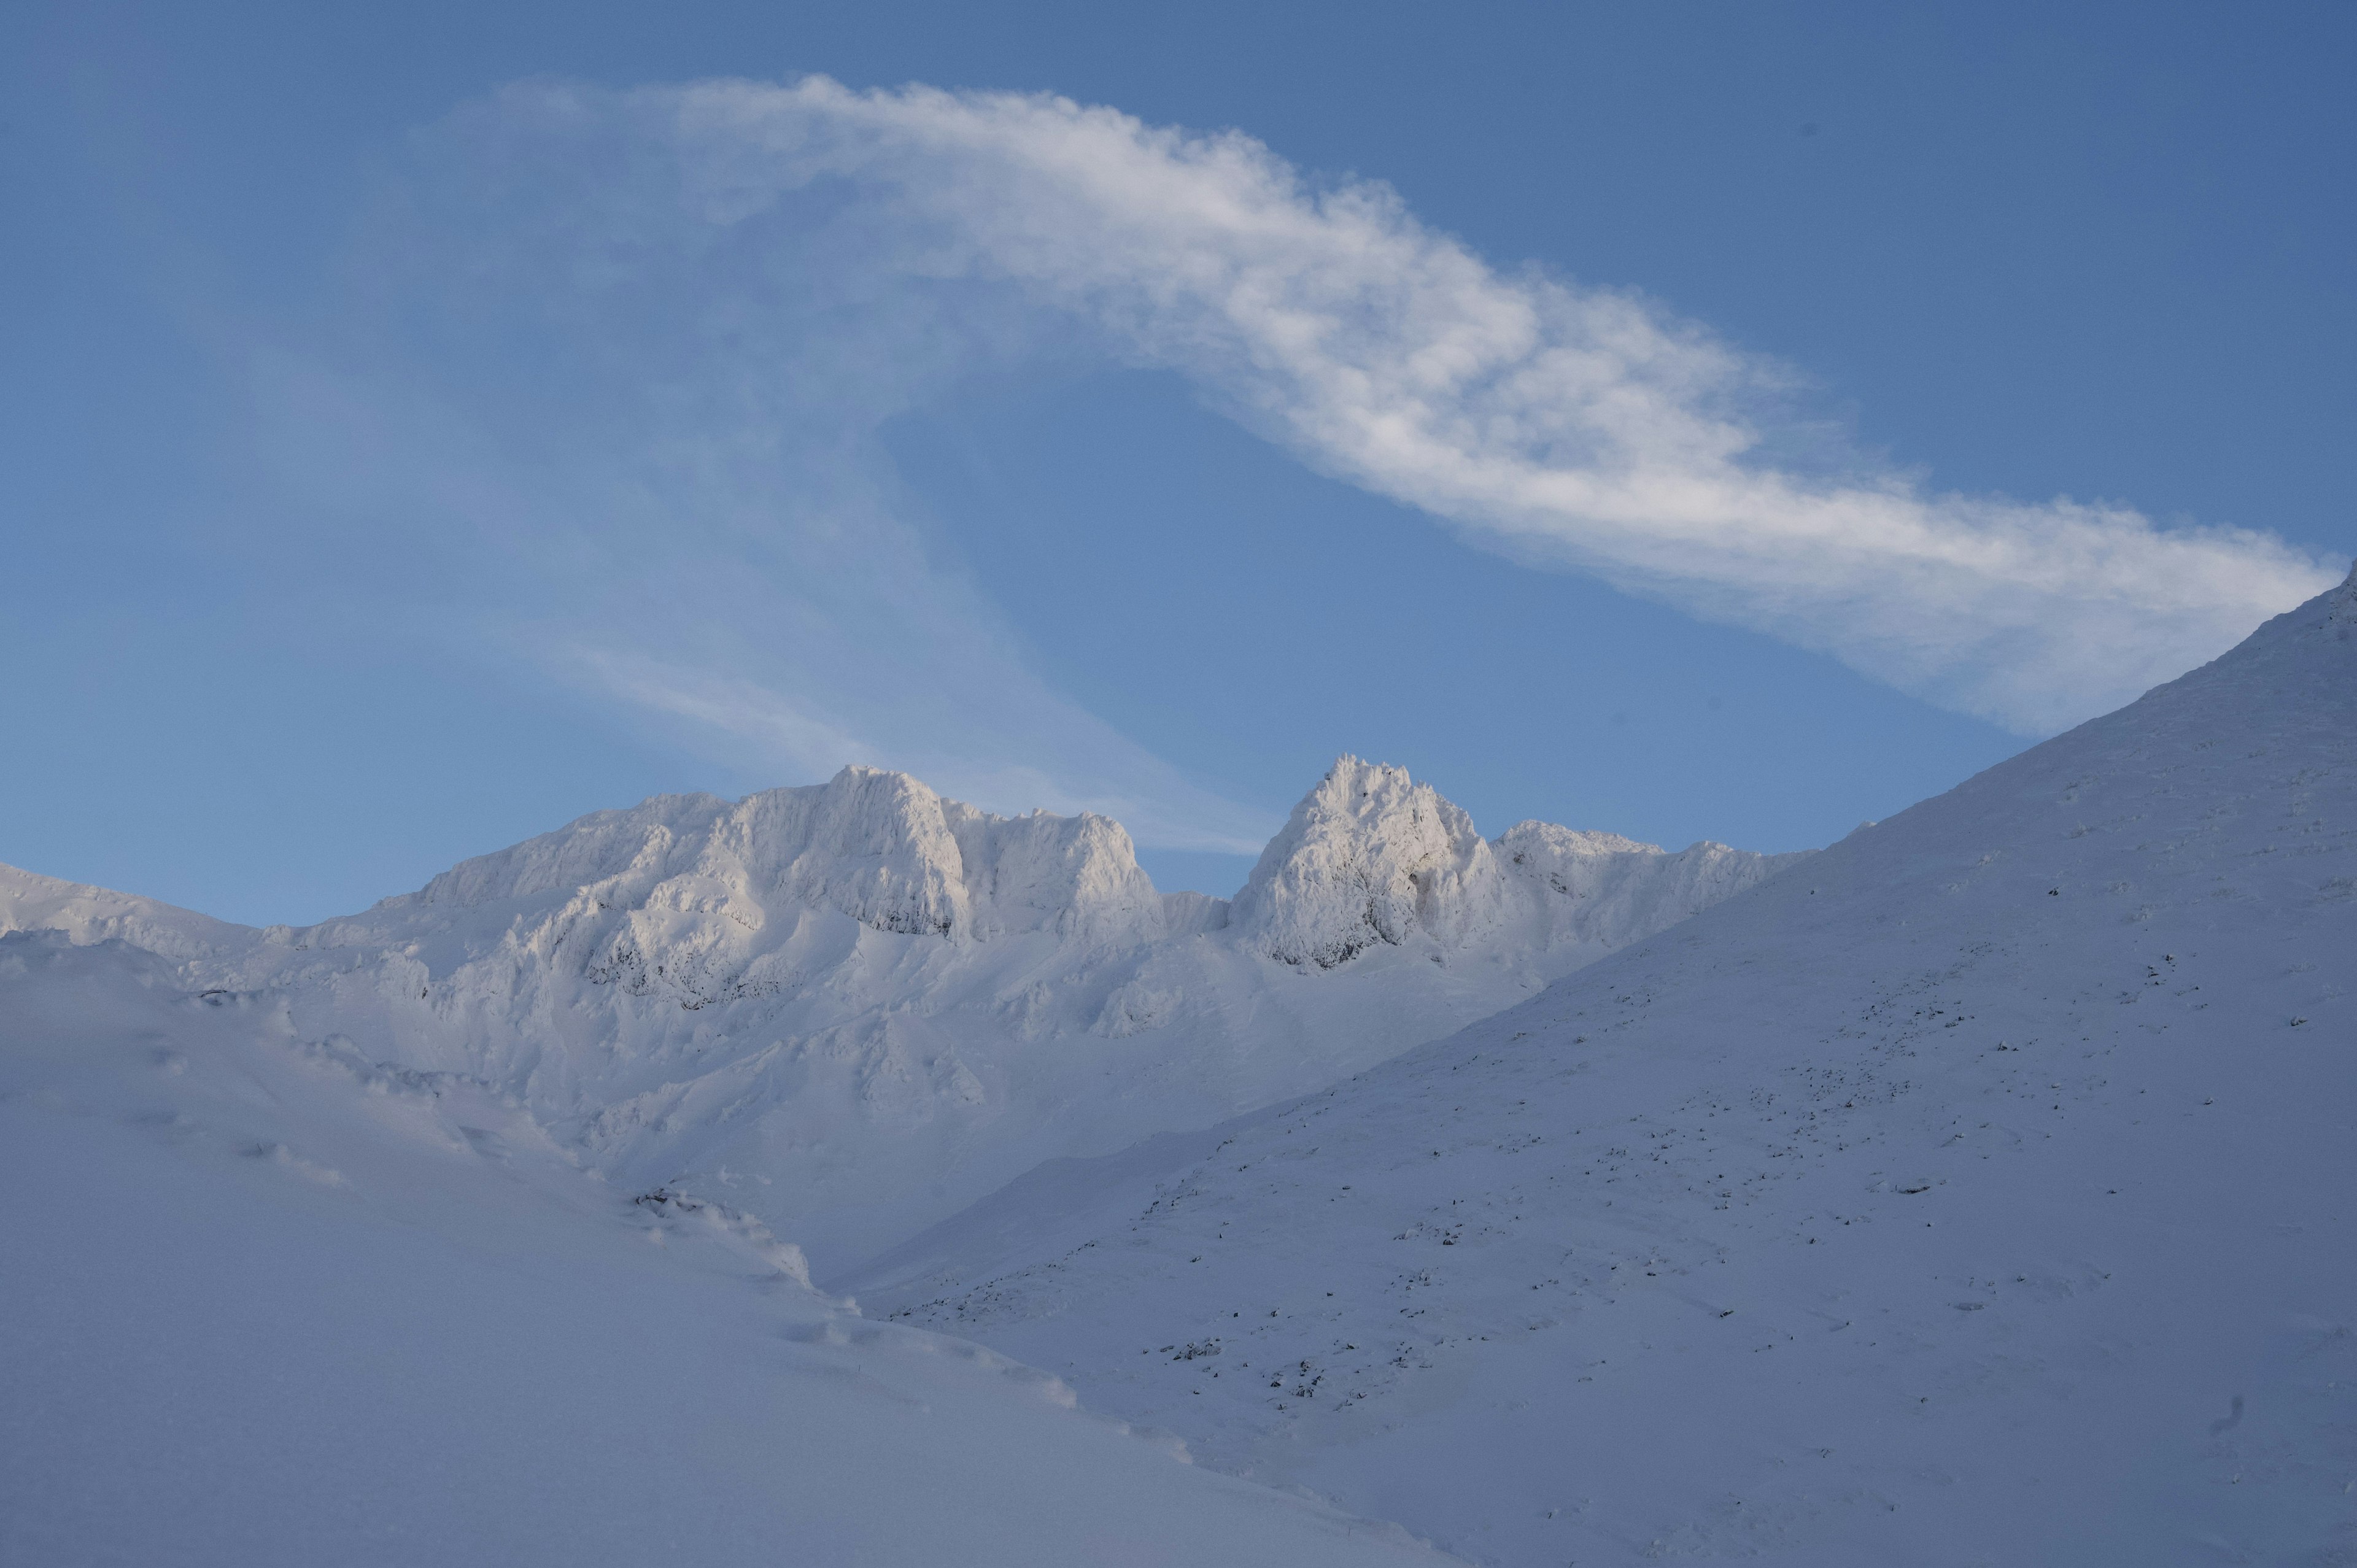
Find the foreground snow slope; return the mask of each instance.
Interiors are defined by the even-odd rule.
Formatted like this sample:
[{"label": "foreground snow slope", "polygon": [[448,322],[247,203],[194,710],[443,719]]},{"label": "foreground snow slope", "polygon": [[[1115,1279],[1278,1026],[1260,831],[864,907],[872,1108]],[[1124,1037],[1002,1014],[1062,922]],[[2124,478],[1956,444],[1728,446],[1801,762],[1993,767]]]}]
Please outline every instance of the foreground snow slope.
[{"label": "foreground snow slope", "polygon": [[1399,1533],[1183,1464],[1171,1444],[1081,1413],[1060,1384],[970,1344],[861,1320],[803,1283],[800,1257],[740,1216],[676,1199],[635,1203],[571,1166],[511,1098],[474,1079],[385,1069],[293,1027],[283,997],[183,992],[162,961],[113,941],[77,948],[52,935],[0,937],[0,1173],[13,1199],[0,1212],[0,1562],[30,1565],[602,1564],[1222,1563],[1401,1565],[1441,1561]]},{"label": "foreground snow slope", "polygon": [[1100,816],[1000,818],[942,798],[906,776],[850,768],[827,785],[765,792],[734,803],[705,796],[659,797],[468,863],[360,917],[256,932],[95,889],[0,872],[0,929],[59,929],[81,941],[113,935],[171,959],[186,985],[270,993],[310,1038],[338,1037],[368,1059],[482,1078],[514,1094],[554,1138],[633,1190],[659,1184],[726,1198],[839,1267],[894,1244],[1048,1158],[1104,1153],[1165,1130],[1199,1127],[1321,1086],[1534,993],[1546,982],[1754,883],[1790,860],[1703,843],[1674,854],[1612,836],[1529,822],[1485,842],[1463,812],[1403,772],[1344,758],[1297,809],[1235,903],[1154,890],[1120,825]]},{"label": "foreground snow slope", "polygon": [[1307,1101],[1110,1160],[1052,1165],[852,1280],[873,1311],[973,1336],[1071,1379],[1092,1405],[1178,1430],[1211,1462],[1382,1511],[1477,1561],[1534,1565],[1722,1555],[1802,1565],[2319,1563],[2357,1562],[2357,576],[2208,666],[1828,850],[1805,865],[1501,1014]]}]

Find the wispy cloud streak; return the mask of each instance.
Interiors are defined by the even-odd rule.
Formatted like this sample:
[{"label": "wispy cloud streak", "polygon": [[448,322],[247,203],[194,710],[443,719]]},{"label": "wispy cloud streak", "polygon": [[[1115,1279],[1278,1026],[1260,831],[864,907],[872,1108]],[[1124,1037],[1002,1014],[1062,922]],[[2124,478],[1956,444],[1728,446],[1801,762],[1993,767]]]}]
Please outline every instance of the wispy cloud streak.
[{"label": "wispy cloud streak", "polygon": [[1047,96],[850,90],[816,78],[790,85],[725,81],[619,92],[558,84],[513,87],[422,133],[363,230],[340,292],[313,328],[256,362],[276,450],[298,492],[400,544],[407,588],[560,674],[766,777],[813,777],[851,759],[904,768],[987,806],[1103,810],[1151,844],[1244,850],[1271,826],[1261,812],[1221,800],[1051,687],[986,596],[930,549],[879,433],[978,372],[1049,358],[1174,370],[1218,406],[1325,473],[1424,510],[1477,544],[1818,649],[1900,688],[2034,735],[2093,714],[2212,655],[2335,575],[2267,534],[2158,527],[2125,506],[1954,497],[1864,458],[1805,467],[1781,456],[1800,424],[1786,372],[1635,295],[1492,266],[1367,182],[1317,187],[1249,137],[1190,135]]},{"label": "wispy cloud streak", "polygon": [[1243,135],[1191,136],[1056,98],[911,90],[861,93],[814,79],[786,87],[727,81],[634,95],[615,105],[676,156],[683,198],[704,221],[727,225],[817,181],[840,180],[889,193],[894,216],[916,220],[906,263],[935,273],[1006,280],[1099,328],[1137,360],[1177,368],[1312,465],[1452,521],[1480,542],[1520,557],[1593,572],[1620,586],[1808,646],[1929,699],[2034,734],[2093,714],[2222,650],[2264,618],[2330,585],[2336,574],[2268,534],[2231,528],[2161,530],[2126,506],[2058,500],[2038,504],[1929,492],[1912,477],[1858,461],[1835,473],[1791,472],[1767,457],[1781,373],[1631,295],[1496,268],[1415,220],[1386,188],[1361,182],[1315,189],[1267,149]]}]

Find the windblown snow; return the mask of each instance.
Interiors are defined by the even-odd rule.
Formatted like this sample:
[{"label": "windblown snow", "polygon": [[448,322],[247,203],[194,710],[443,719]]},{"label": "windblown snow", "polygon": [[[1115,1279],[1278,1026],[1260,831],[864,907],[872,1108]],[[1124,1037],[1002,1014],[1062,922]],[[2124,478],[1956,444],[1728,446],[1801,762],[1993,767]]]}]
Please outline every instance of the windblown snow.
[{"label": "windblown snow", "polygon": [[182,984],[283,1001],[297,1030],[407,1069],[463,1073],[497,1085],[594,1169],[632,1190],[659,1185],[726,1197],[839,1269],[900,1241],[1049,1158],[1107,1153],[1155,1133],[1201,1126],[1321,1086],[1521,999],[1563,973],[1755,883],[1791,860],[1702,843],[1674,854],[1613,836],[1526,822],[1489,843],[1462,811],[1402,771],[1344,757],[1300,804],[1236,902],[1155,890],[1120,825],[1100,815],[998,817],[941,797],[907,775],[852,767],[823,786],[770,790],[733,803],[705,795],[654,798],[467,863],[363,914],[310,928],[249,930],[101,890],[0,871],[0,927],[118,939],[174,961]]}]

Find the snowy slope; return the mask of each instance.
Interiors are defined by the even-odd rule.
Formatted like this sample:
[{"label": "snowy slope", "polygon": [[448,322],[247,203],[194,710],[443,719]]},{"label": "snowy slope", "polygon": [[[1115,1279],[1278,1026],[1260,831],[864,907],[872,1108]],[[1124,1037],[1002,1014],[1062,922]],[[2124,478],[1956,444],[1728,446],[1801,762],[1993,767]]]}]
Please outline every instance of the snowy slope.
[{"label": "snowy slope", "polygon": [[1100,816],[1000,818],[947,800],[904,776],[855,767],[824,786],[768,791],[734,803],[705,796],[659,797],[464,864],[414,893],[322,926],[255,932],[20,873],[0,874],[0,927],[118,937],[172,959],[187,986],[270,993],[311,1038],[338,1037],[370,1060],[482,1078],[514,1094],[556,1141],[632,1189],[661,1184],[726,1198],[838,1268],[897,1243],[1048,1158],[1103,1154],[1159,1132],[1201,1126],[1321,1086],[1518,1000],[1561,974],[1756,882],[1790,860],[1704,843],[1678,853],[1530,822],[1489,843],[1458,810],[1400,771],[1344,759],[1298,807],[1237,903],[1154,890],[1120,825]]},{"label": "snowy slope", "polygon": [[254,930],[154,900],[0,866],[0,934],[25,931],[55,932],[80,945],[115,940],[159,956],[192,964],[243,951],[260,940]]},{"label": "snowy slope", "polygon": [[113,940],[76,948],[54,934],[0,937],[0,1166],[12,1199],[1,1212],[0,1562],[33,1565],[700,1564],[1412,1564],[1442,1561],[1400,1533],[1184,1464],[1173,1443],[1080,1412],[1061,1384],[967,1343],[859,1319],[805,1283],[800,1257],[746,1218],[689,1200],[625,1194],[580,1173],[510,1096],[467,1077],[388,1070],[295,1028],[282,997],[184,992],[165,962]]},{"label": "snowy slope", "polygon": [[1091,1406],[1180,1431],[1208,1461],[1379,1511],[1476,1561],[1529,1565],[1729,1556],[1808,1565],[2357,1562],[2357,575],[2208,666],[1838,844],[1799,868],[1556,984],[1541,996],[1308,1100],[1108,1160],[1051,1165],[851,1278],[872,1312],[974,1337],[1071,1380]]}]

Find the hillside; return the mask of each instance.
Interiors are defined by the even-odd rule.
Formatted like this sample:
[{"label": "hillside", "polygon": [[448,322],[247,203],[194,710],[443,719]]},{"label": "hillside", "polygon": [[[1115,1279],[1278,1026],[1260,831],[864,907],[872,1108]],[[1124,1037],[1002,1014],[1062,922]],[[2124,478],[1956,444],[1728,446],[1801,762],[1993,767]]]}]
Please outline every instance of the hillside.
[{"label": "hillside", "polygon": [[1382,1513],[1476,1561],[1513,1565],[1727,1556],[1797,1564],[2328,1563],[2357,1555],[2357,575],[2212,663],[1829,849],[1809,863],[1556,983],[1542,995],[1308,1099],[1111,1160],[1051,1166],[838,1283],[899,1320],[969,1335],[1067,1377],[1092,1407],[1178,1430],[1211,1462]]},{"label": "hillside", "polygon": [[124,945],[21,933],[0,938],[0,1165],[16,1198],[0,1218],[0,1314],[13,1346],[0,1366],[0,1556],[11,1564],[516,1565],[999,1563],[1316,1563],[1351,1568],[1439,1563],[1402,1533],[1189,1466],[1174,1441],[1086,1415],[1060,1383],[968,1343],[868,1322],[807,1285],[800,1255],[742,1214],[667,1194],[630,1195],[584,1176],[510,1099],[479,1079],[383,1069],[339,1046],[303,1039],[274,1000],[184,993],[160,961]]}]

